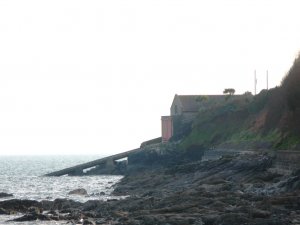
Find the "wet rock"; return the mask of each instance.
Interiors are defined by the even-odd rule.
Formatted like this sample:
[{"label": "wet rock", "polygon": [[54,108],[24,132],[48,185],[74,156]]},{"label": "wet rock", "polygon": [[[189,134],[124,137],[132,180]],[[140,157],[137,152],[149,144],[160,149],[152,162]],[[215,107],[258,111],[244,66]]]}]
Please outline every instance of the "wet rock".
[{"label": "wet rock", "polygon": [[220,216],[217,221],[217,224],[228,225],[238,225],[245,224],[249,222],[249,219],[247,218],[247,214],[239,213],[227,213]]},{"label": "wet rock", "polygon": [[40,208],[42,204],[37,201],[30,200],[26,200],[10,199],[12,200],[0,201],[0,208],[2,208],[7,211],[14,211],[22,213],[27,213],[29,208],[31,207],[35,207]]},{"label": "wet rock", "polygon": [[253,209],[252,211],[251,209],[251,216],[254,218],[267,218],[271,216],[271,212],[264,210],[257,209]]},{"label": "wet rock", "polygon": [[95,221],[91,219],[84,219],[82,223],[82,225],[96,225]]},{"label": "wet rock", "polygon": [[37,215],[33,214],[27,214],[23,216],[12,220],[10,221],[21,222],[30,221],[34,221],[38,219]]},{"label": "wet rock", "polygon": [[83,188],[79,188],[74,190],[73,190],[68,193],[70,195],[81,195],[86,196],[88,194],[86,190]]},{"label": "wet rock", "polygon": [[96,224],[105,224],[105,219],[103,218],[97,218],[95,221]]},{"label": "wet rock", "polygon": [[14,197],[13,196],[13,194],[3,193],[5,192],[0,192],[0,198]]},{"label": "wet rock", "polygon": [[52,201],[47,200],[43,200],[39,203],[41,203],[41,207],[45,210],[52,210],[53,208],[54,202]]},{"label": "wet rock", "polygon": [[208,224],[211,225],[215,224],[219,217],[219,215],[215,214],[207,214],[202,216],[202,221],[203,219],[204,224]]},{"label": "wet rock", "polygon": [[41,214],[43,211],[44,210],[40,207],[36,207],[32,206],[34,207],[29,207],[28,209],[28,213],[33,214]]},{"label": "wet rock", "polygon": [[101,209],[103,205],[107,204],[106,203],[101,201],[94,200],[90,200],[86,202],[85,202],[81,208],[84,211],[89,211],[97,209]]},{"label": "wet rock", "polygon": [[6,210],[2,208],[0,208],[0,215],[9,215],[10,213]]},{"label": "wet rock", "polygon": [[55,199],[52,206],[51,210],[61,210],[72,209],[76,209],[80,207],[81,205],[82,207],[82,203],[67,199]]},{"label": "wet rock", "polygon": [[38,220],[45,221],[49,221],[52,219],[50,218],[46,215],[41,214],[29,213],[31,214],[27,214],[21,217],[11,220],[11,221],[18,222],[34,221]]}]

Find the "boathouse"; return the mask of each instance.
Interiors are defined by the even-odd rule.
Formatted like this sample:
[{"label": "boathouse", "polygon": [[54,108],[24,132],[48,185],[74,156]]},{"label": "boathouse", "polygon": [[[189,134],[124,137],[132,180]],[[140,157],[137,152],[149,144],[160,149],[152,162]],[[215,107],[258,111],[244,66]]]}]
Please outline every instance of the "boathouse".
[{"label": "boathouse", "polygon": [[230,100],[228,95],[178,95],[176,94],[171,105],[170,112],[170,116],[162,116],[161,119],[162,138],[162,142],[166,142],[178,132],[182,131],[182,129],[188,129],[189,126],[195,118],[201,111],[208,110],[221,103],[226,101],[230,101],[238,99],[241,99],[241,97],[246,95],[238,95],[230,96]]}]

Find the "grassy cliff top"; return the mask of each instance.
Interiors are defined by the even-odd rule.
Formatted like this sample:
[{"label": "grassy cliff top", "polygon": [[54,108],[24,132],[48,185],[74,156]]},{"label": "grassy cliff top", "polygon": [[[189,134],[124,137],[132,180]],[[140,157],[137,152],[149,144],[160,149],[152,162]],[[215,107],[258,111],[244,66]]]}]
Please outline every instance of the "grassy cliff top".
[{"label": "grassy cliff top", "polygon": [[207,148],[218,147],[252,149],[300,149],[300,56],[295,59],[293,66],[283,80],[281,86],[268,90],[264,90],[254,97],[247,97],[232,101],[225,101],[200,111],[191,128],[182,140],[180,147],[186,149],[196,146]]}]

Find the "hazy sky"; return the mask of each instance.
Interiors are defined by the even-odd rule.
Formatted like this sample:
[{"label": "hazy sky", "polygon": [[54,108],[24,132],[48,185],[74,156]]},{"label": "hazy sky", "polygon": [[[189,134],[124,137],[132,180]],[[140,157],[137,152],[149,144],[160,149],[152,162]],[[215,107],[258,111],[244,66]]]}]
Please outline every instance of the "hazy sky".
[{"label": "hazy sky", "polygon": [[235,88],[238,93],[253,92],[253,72],[257,69],[258,89],[266,88],[265,73],[268,68],[271,88],[279,84],[282,78],[288,70],[300,48],[300,30],[299,1],[253,0],[148,0],[90,0],[86,1],[70,0],[0,0],[0,154],[109,154],[123,151],[138,147],[142,141],[160,136],[160,115],[169,115],[169,110],[174,94],[221,94],[224,88]]}]

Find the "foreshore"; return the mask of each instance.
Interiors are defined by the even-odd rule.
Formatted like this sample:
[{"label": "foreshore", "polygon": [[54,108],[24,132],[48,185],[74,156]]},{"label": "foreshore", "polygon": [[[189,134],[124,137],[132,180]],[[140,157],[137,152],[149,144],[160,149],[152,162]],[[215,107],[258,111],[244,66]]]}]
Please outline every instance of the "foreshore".
[{"label": "foreshore", "polygon": [[14,221],[50,220],[69,221],[73,224],[154,224],[164,224],[227,225],[265,225],[300,224],[300,172],[296,171],[285,175],[277,173],[272,169],[273,157],[262,153],[251,153],[224,157],[218,160],[206,161],[196,161],[136,172],[124,177],[115,187],[114,195],[129,195],[127,199],[106,201],[94,200],[81,203],[65,199],[58,199],[50,201],[9,200],[0,202],[0,214],[10,214],[18,212],[25,214]]}]

